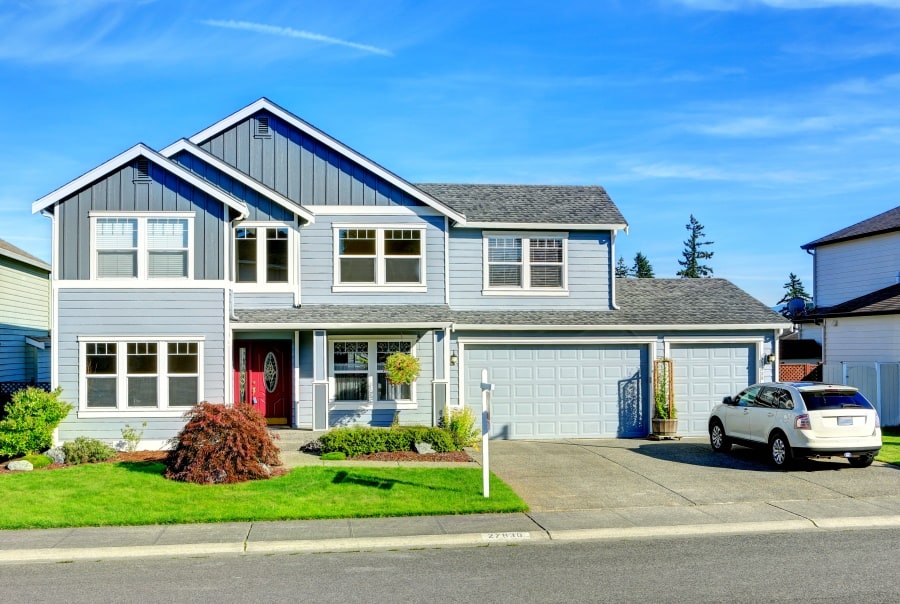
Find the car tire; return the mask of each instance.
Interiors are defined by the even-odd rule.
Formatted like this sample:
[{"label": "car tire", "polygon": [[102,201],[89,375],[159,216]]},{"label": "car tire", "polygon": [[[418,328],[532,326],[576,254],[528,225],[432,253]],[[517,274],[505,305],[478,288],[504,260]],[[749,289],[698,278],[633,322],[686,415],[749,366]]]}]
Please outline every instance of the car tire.
[{"label": "car tire", "polygon": [[792,455],[791,448],[786,436],[780,432],[775,432],[771,437],[769,441],[769,459],[771,464],[777,468],[784,469],[790,466],[792,459]]},{"label": "car tire", "polygon": [[870,454],[860,456],[848,458],[848,461],[852,467],[858,468],[862,468],[869,467],[873,463],[874,459],[874,455]]},{"label": "car tire", "polygon": [[732,446],[731,440],[728,438],[720,421],[716,420],[710,423],[709,431],[711,448],[715,453],[726,453],[730,451]]}]

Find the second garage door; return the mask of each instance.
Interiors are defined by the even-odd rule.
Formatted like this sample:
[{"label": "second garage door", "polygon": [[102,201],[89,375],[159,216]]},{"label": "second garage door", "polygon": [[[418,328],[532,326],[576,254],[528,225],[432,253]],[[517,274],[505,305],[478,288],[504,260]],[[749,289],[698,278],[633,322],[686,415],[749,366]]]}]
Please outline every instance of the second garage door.
[{"label": "second garage door", "polygon": [[646,345],[577,345],[563,346],[541,345],[470,345],[465,346],[464,368],[465,403],[480,413],[481,395],[481,370],[488,369],[488,380],[494,384],[491,436],[495,438],[514,439],[611,437],[645,436],[649,427],[647,395],[648,357]]},{"label": "second garage door", "polygon": [[670,355],[673,361],[675,401],[677,412],[679,434],[685,436],[701,436],[706,434],[710,410],[726,396],[736,394],[751,384],[751,376],[755,376],[755,344],[673,344],[670,349]]}]

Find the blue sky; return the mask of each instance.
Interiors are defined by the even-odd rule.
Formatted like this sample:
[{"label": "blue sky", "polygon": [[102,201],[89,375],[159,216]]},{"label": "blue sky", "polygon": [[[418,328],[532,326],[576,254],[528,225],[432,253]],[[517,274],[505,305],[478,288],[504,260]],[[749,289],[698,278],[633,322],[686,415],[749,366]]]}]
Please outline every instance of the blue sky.
[{"label": "blue sky", "polygon": [[630,224],[630,234],[619,236],[617,251],[630,264],[638,250],[648,257],[658,277],[675,276],[691,213],[705,226],[715,276],[727,278],[771,306],[781,297],[789,272],[797,273],[812,292],[812,259],[798,246],[900,204],[900,0],[781,0],[403,1],[343,2],[191,0],[0,0],[0,115],[0,237],[48,261],[50,220],[30,213],[31,202],[141,141],[156,149],[197,132],[264,95],[411,182],[597,184],[604,185]]}]

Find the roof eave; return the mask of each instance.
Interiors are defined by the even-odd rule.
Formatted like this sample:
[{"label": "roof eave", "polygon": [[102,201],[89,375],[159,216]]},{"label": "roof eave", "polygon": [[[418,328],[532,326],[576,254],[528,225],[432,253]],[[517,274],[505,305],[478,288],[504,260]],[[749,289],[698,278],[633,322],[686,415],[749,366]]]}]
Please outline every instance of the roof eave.
[{"label": "roof eave", "polygon": [[900,232],[900,228],[893,228],[883,229],[864,233],[826,240],[827,241],[818,240],[799,246],[804,250],[808,250],[829,245],[841,243],[881,235],[897,232]]},{"label": "roof eave", "polygon": [[270,112],[323,144],[348,157],[363,167],[384,179],[401,190],[456,222],[465,223],[466,219],[464,215],[454,210],[430,195],[337,140],[264,97],[249,105],[190,137],[189,141],[197,146],[210,138],[263,110]]},{"label": "roof eave", "polygon": [[38,259],[24,256],[13,251],[2,248],[0,248],[0,255],[22,263],[45,271],[49,273],[52,271],[51,266],[45,262]]},{"label": "roof eave", "polygon": [[661,324],[657,325],[645,324],[620,324],[614,325],[584,324],[550,325],[542,324],[476,324],[454,323],[452,328],[456,331],[464,330],[473,331],[489,331],[493,330],[502,331],[541,330],[573,331],[580,330],[603,331],[658,331],[662,330],[679,331],[710,331],[733,330],[745,331],[776,330],[782,330],[790,328],[790,323],[783,323],[726,324]]},{"label": "roof eave", "polygon": [[429,322],[425,321],[403,322],[377,322],[373,323],[355,322],[282,322],[278,321],[264,322],[253,322],[243,323],[239,320],[232,322],[232,327],[235,331],[248,330],[262,330],[275,328],[293,330],[330,329],[334,330],[345,329],[349,330],[372,329],[386,330],[395,329],[430,329],[451,327],[451,323],[447,321],[437,321]]},{"label": "roof eave", "polygon": [[469,221],[463,224],[453,225],[457,228],[488,229],[549,230],[575,230],[598,231],[610,231],[627,230],[628,226],[626,223],[558,223],[550,222],[528,223],[500,222],[482,221]]}]

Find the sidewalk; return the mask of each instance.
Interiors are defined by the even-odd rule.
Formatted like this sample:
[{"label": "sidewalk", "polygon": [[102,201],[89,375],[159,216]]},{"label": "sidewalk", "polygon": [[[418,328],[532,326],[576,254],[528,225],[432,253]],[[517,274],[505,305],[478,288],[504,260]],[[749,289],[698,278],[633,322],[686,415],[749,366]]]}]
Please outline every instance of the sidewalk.
[{"label": "sidewalk", "polygon": [[[647,493],[645,470],[634,484],[631,502],[645,502],[644,506],[609,505],[590,509],[544,510],[530,501],[527,487],[520,493],[534,510],[528,513],[272,522],[249,522],[216,524],[0,531],[0,564],[132,558],[329,552],[504,545],[589,540],[672,537],[809,530],[900,527],[900,497],[893,488],[872,496],[835,496],[816,491],[817,497],[762,498],[755,501],[723,501],[670,505],[652,497],[641,497],[637,490]],[[324,462],[316,457],[297,452],[292,446],[285,446],[282,457],[285,465],[336,464],[347,466],[353,462]],[[541,446],[533,444],[509,447],[508,465],[500,475],[528,464],[514,462],[525,447]],[[615,443],[614,451],[604,441],[603,464],[637,445]],[[845,473],[845,480],[885,481],[870,469]],[[631,484],[615,480],[612,471],[605,471],[606,489],[622,488]],[[682,456],[694,449],[705,455],[702,447],[680,447],[677,451]],[[888,482],[894,483],[894,468],[890,468]],[[577,443],[580,449],[597,443]],[[502,464],[492,464],[491,470],[501,469]],[[571,461],[574,455],[568,451],[565,458]],[[856,484],[855,492],[866,492]],[[700,471],[688,464],[690,472]]]}]

